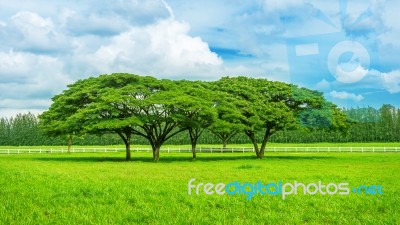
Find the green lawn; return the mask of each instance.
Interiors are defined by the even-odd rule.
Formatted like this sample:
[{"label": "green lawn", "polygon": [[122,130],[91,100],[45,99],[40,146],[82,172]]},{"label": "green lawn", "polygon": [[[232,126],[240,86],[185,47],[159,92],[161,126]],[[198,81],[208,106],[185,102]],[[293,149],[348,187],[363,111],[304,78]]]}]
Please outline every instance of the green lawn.
[{"label": "green lawn", "polygon": [[[152,163],[151,153],[133,153],[133,162],[124,162],[124,153],[114,153],[44,154],[20,155],[0,155],[0,224],[190,224],[354,224],[400,224],[400,216],[400,153],[267,153],[265,159],[257,161],[251,153],[215,153],[211,154],[199,153],[197,161],[191,161],[189,153],[162,153],[159,163]],[[195,184],[200,182],[227,183],[234,181],[245,182],[281,182],[324,183],[335,183],[348,182],[350,188],[366,185],[382,185],[383,194],[372,195],[351,193],[347,195],[307,195],[302,194],[288,196],[283,201],[281,196],[256,195],[250,201],[243,195],[207,195],[203,193],[188,195],[188,181],[192,178],[196,178]]]}]

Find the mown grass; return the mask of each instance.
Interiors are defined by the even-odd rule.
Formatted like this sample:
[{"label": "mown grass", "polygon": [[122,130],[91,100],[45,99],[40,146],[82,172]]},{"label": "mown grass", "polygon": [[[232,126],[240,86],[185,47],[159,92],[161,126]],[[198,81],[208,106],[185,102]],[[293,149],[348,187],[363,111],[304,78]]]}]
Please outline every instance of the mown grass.
[{"label": "mown grass", "polygon": [[[164,153],[159,163],[152,163],[151,154],[133,152],[133,161],[125,163],[123,153],[102,153],[15,155],[0,155],[0,224],[258,224],[399,224],[400,178],[400,153],[267,153],[264,160],[256,160],[252,153],[198,154],[198,159],[193,161],[187,153]],[[378,184],[383,187],[383,195],[371,195],[350,193],[349,195],[291,195],[284,200],[279,196],[266,196],[258,195],[249,200],[242,195],[188,195],[188,181],[192,178],[196,178],[195,183],[244,182],[279,182],[291,182],[316,183],[320,180],[324,183],[332,183],[348,182],[350,187]]]}]

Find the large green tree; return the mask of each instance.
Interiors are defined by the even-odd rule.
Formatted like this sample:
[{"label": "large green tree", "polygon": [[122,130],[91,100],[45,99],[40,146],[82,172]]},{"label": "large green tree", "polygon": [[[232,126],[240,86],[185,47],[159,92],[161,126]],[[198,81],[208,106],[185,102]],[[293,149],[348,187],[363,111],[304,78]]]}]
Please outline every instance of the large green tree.
[{"label": "large green tree", "polygon": [[148,140],[153,150],[153,160],[158,162],[160,149],[161,145],[176,134],[188,128],[180,126],[182,122],[180,114],[183,111],[177,107],[182,97],[182,93],[176,83],[169,80],[159,80],[155,78],[147,76],[140,76],[129,74],[110,74],[78,81],[61,94],[53,99],[53,103],[49,110],[41,116],[45,128],[48,132],[55,131],[61,134],[74,132],[98,134],[113,132],[117,133],[126,145],[126,160],[131,160],[130,148],[131,140],[133,135],[141,136]]},{"label": "large green tree", "polygon": [[[322,93],[280,82],[274,82],[263,79],[258,79],[246,77],[235,77],[233,78],[225,77],[217,81],[217,85],[221,91],[228,93],[234,97],[236,102],[236,109],[243,115],[241,123],[245,126],[244,131],[251,141],[255,150],[257,158],[263,158],[268,140],[270,136],[280,130],[295,128],[298,124],[297,116],[304,110],[320,107],[324,99]],[[257,135],[260,131],[263,135]],[[260,140],[257,138],[261,136]]]},{"label": "large green tree", "polygon": [[215,101],[215,109],[217,113],[216,119],[209,128],[212,133],[221,140],[224,149],[226,148],[229,141],[236,135],[244,130],[244,126],[242,123],[244,116],[238,108],[240,108],[240,101],[229,93],[224,92],[220,91],[218,85],[214,84],[214,88],[213,93],[217,97]]},{"label": "large green tree", "polygon": [[215,121],[217,117],[217,112],[215,107],[215,103],[218,98],[210,89],[210,85],[208,83],[199,81],[188,81],[185,80],[181,81],[176,81],[179,88],[178,92],[180,97],[177,100],[175,106],[178,112],[175,116],[181,123],[180,128],[188,130],[189,138],[190,138],[192,154],[193,158],[196,158],[196,150],[197,142],[199,138],[203,133],[205,129],[211,126]]}]

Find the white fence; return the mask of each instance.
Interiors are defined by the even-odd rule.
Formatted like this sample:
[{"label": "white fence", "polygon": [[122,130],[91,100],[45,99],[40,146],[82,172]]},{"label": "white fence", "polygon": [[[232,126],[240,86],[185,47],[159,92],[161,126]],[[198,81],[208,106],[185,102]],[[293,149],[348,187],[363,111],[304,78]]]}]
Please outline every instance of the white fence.
[{"label": "white fence", "polygon": [[[382,153],[389,152],[400,152],[400,147],[267,147],[266,152],[358,152],[362,153],[367,152],[373,153],[372,152]],[[53,148],[47,149],[35,148],[25,149],[27,148],[19,149],[15,148],[3,149],[0,148],[0,154],[20,154],[63,153],[68,153],[67,149],[63,148]],[[211,147],[200,147],[195,150],[199,153],[217,153],[254,152],[254,148],[249,147],[233,148]],[[124,152],[126,148],[71,148],[71,153],[86,153],[93,152],[91,153],[110,152]],[[161,152],[174,153],[190,153],[192,149],[188,148],[171,148],[167,147],[159,149]],[[131,148],[131,152],[151,152],[151,148]]]}]

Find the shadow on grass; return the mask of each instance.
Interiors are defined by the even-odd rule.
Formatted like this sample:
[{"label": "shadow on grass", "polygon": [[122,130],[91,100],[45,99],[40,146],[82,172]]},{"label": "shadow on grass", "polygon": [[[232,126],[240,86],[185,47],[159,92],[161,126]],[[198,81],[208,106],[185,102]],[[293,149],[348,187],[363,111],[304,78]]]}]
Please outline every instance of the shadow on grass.
[{"label": "shadow on grass", "polygon": [[[76,156],[71,156],[67,156],[45,157],[33,158],[31,159],[42,161],[48,161],[71,162],[150,162],[154,162],[151,156],[147,157],[140,156],[138,157],[133,156],[130,161],[126,161],[123,156],[119,157],[118,156],[112,157],[104,157],[98,156],[92,157],[82,156],[84,157]],[[223,156],[217,155],[219,156],[198,156],[195,160],[190,156],[185,157],[181,156],[161,156],[161,157],[158,163],[189,162],[200,162],[223,161],[248,160],[260,160],[254,156],[250,155],[236,156]],[[281,160],[308,160],[336,158],[332,156],[298,156],[300,155],[292,156],[271,156],[267,155],[262,160],[266,162],[270,161]]]}]

